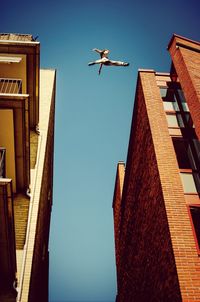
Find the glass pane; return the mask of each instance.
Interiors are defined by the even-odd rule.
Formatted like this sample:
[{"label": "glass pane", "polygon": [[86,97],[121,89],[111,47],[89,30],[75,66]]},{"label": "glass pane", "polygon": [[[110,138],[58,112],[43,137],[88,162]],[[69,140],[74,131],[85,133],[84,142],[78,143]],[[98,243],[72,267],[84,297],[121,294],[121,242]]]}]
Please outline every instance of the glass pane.
[{"label": "glass pane", "polygon": [[184,127],[184,125],[181,114],[179,113],[176,114],[177,118],[179,127]]},{"label": "glass pane", "polygon": [[198,172],[193,172],[193,175],[196,187],[198,193],[199,192],[200,194],[200,176]]},{"label": "glass pane", "polygon": [[183,110],[187,112],[189,112],[189,108],[187,103],[182,103]]},{"label": "glass pane", "polygon": [[190,163],[191,167],[193,170],[197,169],[196,164],[195,162],[193,153],[190,146],[188,144],[187,151],[188,156]]},{"label": "glass pane", "polygon": [[173,102],[164,102],[166,101],[163,102],[164,110],[168,111],[166,110],[174,111],[175,110],[173,104]]},{"label": "glass pane", "polygon": [[194,207],[190,207],[190,210],[191,214],[194,227],[196,235],[196,237],[198,242],[199,248],[200,246],[200,207],[196,207],[192,206]]},{"label": "glass pane", "polygon": [[170,127],[179,127],[179,126],[176,115],[174,114],[175,115],[171,114],[166,114],[168,125]]},{"label": "glass pane", "polygon": [[193,175],[188,173],[180,173],[181,178],[184,190],[184,193],[197,193],[197,192],[194,180]]},{"label": "glass pane", "polygon": [[164,98],[162,97],[166,97],[167,91],[167,87],[164,87],[160,88],[161,97]]},{"label": "glass pane", "polygon": [[184,127],[183,121],[180,113],[172,114],[166,113],[167,120],[168,124],[168,127]]},{"label": "glass pane", "polygon": [[191,116],[189,112],[185,112],[184,116],[185,116],[187,123],[188,126],[190,127],[194,127],[194,126]]},{"label": "glass pane", "polygon": [[173,102],[168,101],[164,101],[163,103],[164,109],[167,111],[168,110],[172,111],[170,110],[175,111],[179,111],[179,108],[177,102],[173,101]]},{"label": "glass pane", "polygon": [[180,111],[177,100],[175,94],[173,94],[173,106],[175,111]]},{"label": "glass pane", "polygon": [[183,110],[187,112],[189,111],[189,109],[187,104],[182,90],[180,89],[176,90],[178,91],[178,93],[180,100],[182,104]]},{"label": "glass pane", "polygon": [[196,139],[193,139],[193,141],[195,148],[198,160],[200,161],[200,141]]},{"label": "glass pane", "polygon": [[178,163],[180,169],[194,169],[196,168],[192,154],[191,149],[187,141],[183,139],[179,138],[174,138],[172,139],[176,155]]}]

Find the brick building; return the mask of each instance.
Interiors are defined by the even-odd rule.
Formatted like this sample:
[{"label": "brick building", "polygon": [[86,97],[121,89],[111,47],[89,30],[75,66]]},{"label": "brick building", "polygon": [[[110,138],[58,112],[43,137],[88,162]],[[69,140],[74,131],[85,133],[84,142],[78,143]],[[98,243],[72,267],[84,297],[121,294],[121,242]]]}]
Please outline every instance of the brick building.
[{"label": "brick building", "polygon": [[153,70],[139,70],[138,75],[126,167],[122,162],[118,163],[113,201],[117,276],[117,302],[148,301],[200,301],[200,202],[199,198],[200,188],[200,61],[200,43],[174,34],[168,46],[172,61],[170,73],[158,73]]},{"label": "brick building", "polygon": [[51,208],[52,203],[53,167],[55,84],[55,70],[40,70],[40,44],[31,35],[13,34],[0,34],[0,219],[1,223],[0,228],[0,302],[11,302],[15,301],[22,302],[48,301],[48,263],[49,259],[48,246]]}]

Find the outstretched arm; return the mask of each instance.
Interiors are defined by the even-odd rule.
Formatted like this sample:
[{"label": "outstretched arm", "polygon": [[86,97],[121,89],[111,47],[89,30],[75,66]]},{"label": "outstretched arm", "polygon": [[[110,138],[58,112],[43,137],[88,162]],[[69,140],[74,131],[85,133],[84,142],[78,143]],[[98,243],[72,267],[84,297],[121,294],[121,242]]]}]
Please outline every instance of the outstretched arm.
[{"label": "outstretched arm", "polygon": [[96,48],[92,49],[92,50],[97,52],[97,53],[101,54],[103,51]]}]

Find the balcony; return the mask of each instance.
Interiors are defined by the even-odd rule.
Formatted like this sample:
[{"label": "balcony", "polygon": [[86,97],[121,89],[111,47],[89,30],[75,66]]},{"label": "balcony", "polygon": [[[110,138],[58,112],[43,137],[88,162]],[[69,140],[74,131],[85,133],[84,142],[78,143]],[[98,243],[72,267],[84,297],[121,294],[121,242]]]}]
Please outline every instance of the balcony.
[{"label": "balcony", "polygon": [[0,133],[0,146],[6,148],[6,177],[12,179],[13,192],[26,192],[29,187],[30,181],[30,146],[29,123],[29,96],[25,94],[8,94],[4,93],[0,95],[0,129],[4,129]]},{"label": "balcony", "polygon": [[5,78],[0,78],[0,93],[11,94],[21,94],[22,92],[22,81],[21,79]]},{"label": "balcony", "polygon": [[38,126],[39,120],[39,87],[40,47],[40,43],[32,40],[32,35],[20,35],[0,34],[0,94],[5,95],[19,95],[24,94],[28,95],[29,99],[29,104],[30,110],[29,114],[30,118],[30,128],[34,130]]}]

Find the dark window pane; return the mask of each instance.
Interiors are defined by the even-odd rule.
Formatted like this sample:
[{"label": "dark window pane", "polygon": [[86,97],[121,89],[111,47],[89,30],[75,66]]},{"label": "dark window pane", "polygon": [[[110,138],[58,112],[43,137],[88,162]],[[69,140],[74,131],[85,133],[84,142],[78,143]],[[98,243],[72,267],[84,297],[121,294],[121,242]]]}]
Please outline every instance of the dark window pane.
[{"label": "dark window pane", "polygon": [[197,240],[199,248],[200,246],[200,207],[190,207],[190,210],[191,214],[194,227]]},{"label": "dark window pane", "polygon": [[176,98],[173,102],[173,106],[175,111],[180,111],[178,104],[176,100]]},{"label": "dark window pane", "polygon": [[180,169],[195,169],[195,165],[191,150],[191,149],[187,141],[183,139],[181,139],[173,138],[173,143],[177,159],[178,163]]},{"label": "dark window pane", "polygon": [[200,163],[200,141],[196,139],[193,139],[193,144],[194,142],[195,149],[197,156],[197,157]]},{"label": "dark window pane", "polygon": [[183,120],[181,114],[180,113],[176,113],[177,118],[179,126],[179,127],[183,128],[184,126]]},{"label": "dark window pane", "polygon": [[199,172],[193,171],[193,177],[195,182],[196,188],[198,193],[200,193],[200,177]]},{"label": "dark window pane", "polygon": [[167,93],[165,99],[167,101],[176,101],[176,96],[175,98],[174,90],[172,89],[167,89]]},{"label": "dark window pane", "polygon": [[189,111],[188,105],[187,104],[182,90],[181,89],[177,89],[180,101],[181,101],[183,110],[187,112],[188,111]]}]

